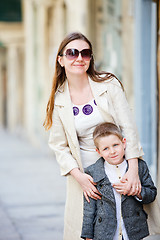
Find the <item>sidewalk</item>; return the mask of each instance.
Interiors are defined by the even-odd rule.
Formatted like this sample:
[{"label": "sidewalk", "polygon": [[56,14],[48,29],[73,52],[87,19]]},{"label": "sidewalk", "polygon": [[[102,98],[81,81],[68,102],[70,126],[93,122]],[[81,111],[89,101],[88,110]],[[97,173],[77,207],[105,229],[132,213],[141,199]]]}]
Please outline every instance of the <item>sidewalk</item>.
[{"label": "sidewalk", "polygon": [[9,134],[1,129],[0,132],[0,240],[62,240],[63,232],[63,221],[65,197],[65,178],[61,177],[59,169],[54,157],[49,150],[46,152],[41,149],[36,149],[25,140]]},{"label": "sidewalk", "polygon": [[[63,221],[65,197],[65,178],[61,177],[59,169],[54,157],[47,146],[45,149],[36,149],[24,139],[12,135],[0,129],[0,240],[62,240],[63,232]],[[160,236],[150,236],[144,240],[160,240]]]}]

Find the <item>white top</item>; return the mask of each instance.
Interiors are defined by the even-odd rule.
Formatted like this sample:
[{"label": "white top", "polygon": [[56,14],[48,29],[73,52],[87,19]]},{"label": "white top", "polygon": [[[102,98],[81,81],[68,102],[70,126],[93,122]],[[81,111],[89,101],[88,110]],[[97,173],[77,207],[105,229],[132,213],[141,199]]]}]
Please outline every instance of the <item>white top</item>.
[{"label": "white top", "polygon": [[75,126],[79,142],[82,162],[83,168],[85,168],[92,164],[96,162],[100,156],[99,155],[96,151],[96,149],[93,140],[93,132],[96,126],[104,121],[97,107],[96,103],[94,99],[92,99],[92,100],[85,104],[81,105],[74,105],[73,103],[73,110],[75,122]]},{"label": "white top", "polygon": [[[118,240],[122,239],[122,234],[124,239],[125,240],[129,240],[125,227],[122,217],[121,210],[121,194],[119,194],[113,187],[114,196],[115,194],[116,207],[117,225],[117,227],[113,240]],[[109,164],[106,160],[104,163],[105,172],[109,179],[111,183],[112,184],[118,182],[120,182],[120,180],[124,175],[126,171],[127,165],[127,163],[125,159],[121,164],[115,165],[113,165]]]}]

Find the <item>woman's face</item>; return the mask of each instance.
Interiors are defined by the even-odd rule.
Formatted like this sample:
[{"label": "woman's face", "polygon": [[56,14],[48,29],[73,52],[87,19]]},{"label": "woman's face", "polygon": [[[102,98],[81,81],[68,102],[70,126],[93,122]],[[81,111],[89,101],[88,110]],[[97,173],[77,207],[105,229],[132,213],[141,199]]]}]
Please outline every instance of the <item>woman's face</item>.
[{"label": "woman's face", "polygon": [[[61,66],[65,68],[66,75],[69,79],[70,76],[78,75],[80,76],[86,75],[86,71],[88,70],[90,63],[90,58],[85,56],[89,56],[89,54],[91,54],[90,50],[86,50],[82,52],[82,54],[79,53],[79,56],[77,50],[80,52],[81,51],[84,49],[90,49],[88,43],[82,40],[74,40],[67,44],[63,52],[63,56],[59,56],[58,59],[59,62]],[[73,52],[73,56],[75,53],[75,52],[78,54],[74,57],[71,56]],[[66,56],[69,52],[70,56]],[[76,48],[76,51],[75,50]]]}]

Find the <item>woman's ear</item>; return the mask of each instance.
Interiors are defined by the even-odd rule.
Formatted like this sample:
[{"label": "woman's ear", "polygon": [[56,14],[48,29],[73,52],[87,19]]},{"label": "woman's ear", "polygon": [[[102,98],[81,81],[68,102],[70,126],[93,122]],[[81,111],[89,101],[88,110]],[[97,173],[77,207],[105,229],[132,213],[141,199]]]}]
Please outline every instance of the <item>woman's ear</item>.
[{"label": "woman's ear", "polygon": [[62,68],[63,66],[64,68],[63,57],[62,56],[58,56],[58,61]]}]

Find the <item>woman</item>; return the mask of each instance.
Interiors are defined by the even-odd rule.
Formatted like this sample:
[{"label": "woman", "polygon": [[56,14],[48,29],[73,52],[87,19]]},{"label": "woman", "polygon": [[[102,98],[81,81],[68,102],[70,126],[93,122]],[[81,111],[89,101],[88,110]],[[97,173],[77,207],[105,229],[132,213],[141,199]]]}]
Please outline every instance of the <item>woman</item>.
[{"label": "woman", "polygon": [[83,192],[86,199],[89,201],[89,197],[96,199],[100,197],[98,192],[91,177],[84,173],[83,169],[94,162],[99,158],[98,153],[96,153],[92,137],[93,132],[96,125],[102,122],[107,121],[113,122],[120,127],[127,142],[125,154],[129,164],[129,168],[123,179],[123,183],[114,185],[117,191],[122,191],[122,184],[126,184],[126,191],[122,194],[135,195],[141,191],[141,186],[138,175],[138,163],[137,158],[142,156],[143,152],[139,142],[133,120],[122,86],[118,80],[114,75],[109,73],[96,71],[94,67],[94,59],[92,51],[92,46],[90,42],[85,36],[80,33],[71,33],[61,43],[57,54],[55,70],[52,89],[47,108],[47,112],[46,119],[44,123],[46,129],[51,129],[49,144],[54,151],[61,170],[61,174],[67,177],[67,195],[65,213],[64,240],[76,240],[80,239],[82,220],[83,198]]}]

